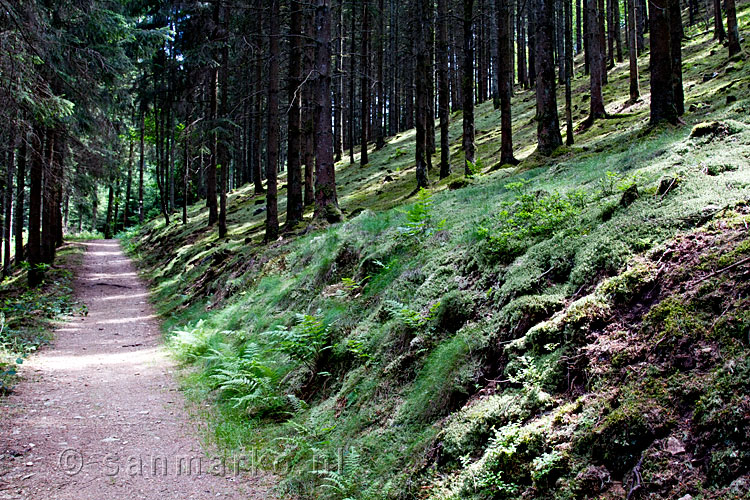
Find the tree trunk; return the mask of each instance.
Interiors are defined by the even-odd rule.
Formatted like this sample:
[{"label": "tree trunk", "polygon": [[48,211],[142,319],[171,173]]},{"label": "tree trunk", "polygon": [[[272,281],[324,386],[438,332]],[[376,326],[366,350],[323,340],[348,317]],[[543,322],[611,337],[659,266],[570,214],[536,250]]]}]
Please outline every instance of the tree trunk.
[{"label": "tree trunk", "polygon": [[650,123],[654,125],[662,121],[666,121],[673,124],[677,124],[677,114],[674,99],[674,92],[672,78],[672,63],[670,17],[669,4],[670,0],[651,0],[651,5],[649,12],[649,24],[651,28],[651,38],[650,57],[651,77],[650,82],[651,90]]},{"label": "tree trunk", "polygon": [[606,71],[601,63],[604,53],[603,48],[600,44],[601,39],[598,35],[598,24],[599,14],[597,11],[597,0],[586,0],[587,16],[588,25],[586,32],[588,39],[588,46],[590,66],[590,112],[586,123],[590,126],[596,118],[601,118],[606,115],[602,91],[603,70]]},{"label": "tree trunk", "polygon": [[44,156],[42,139],[44,130],[39,126],[35,126],[31,138],[32,143],[31,152],[29,203],[28,240],[27,248],[29,268],[28,277],[29,286],[34,287],[38,286],[43,280],[43,271],[40,266],[42,262],[41,255],[41,215],[42,193],[42,182],[44,163]]},{"label": "tree trunk", "polygon": [[472,166],[475,162],[475,150],[474,137],[475,133],[474,114],[474,83],[473,8],[474,0],[463,0],[463,68],[462,83],[463,105],[463,147],[465,155],[465,175],[471,176]]},{"label": "tree trunk", "polygon": [[576,5],[576,53],[580,53],[583,49],[582,40],[582,0],[574,0]]},{"label": "tree trunk", "polygon": [[448,15],[447,0],[438,0],[438,18],[437,67],[440,131],[440,147],[441,151],[440,170],[440,179],[448,177],[451,173],[450,158],[450,139],[449,135],[450,119],[450,102],[449,73],[448,60],[449,56],[448,37]]},{"label": "tree trunk", "polygon": [[377,101],[375,127],[376,149],[379,150],[385,147],[384,126],[383,122],[385,105],[384,100],[384,84],[383,86],[384,72],[383,40],[385,33],[384,20],[385,16],[384,9],[384,0],[379,0],[378,6],[379,6],[377,44],[376,48],[377,56],[377,73],[376,96]]},{"label": "tree trunk", "polygon": [[219,83],[221,93],[217,115],[225,122],[221,124],[220,132],[217,136],[217,164],[220,169],[219,211],[218,230],[219,238],[224,238],[227,234],[227,194],[229,178],[230,160],[229,144],[230,136],[229,127],[228,92],[229,50],[228,31],[226,27],[227,19],[227,11],[222,15],[220,11],[218,18],[221,28],[220,34],[221,46],[220,52]]},{"label": "tree trunk", "polygon": [[338,205],[333,157],[333,141],[332,134],[330,88],[331,84],[330,65],[331,21],[330,0],[317,0],[316,9],[316,34],[315,38],[316,48],[316,82],[315,102],[316,108],[315,117],[316,175],[315,194],[316,198],[315,213],[315,218],[324,219],[330,223],[338,222],[343,218]]},{"label": "tree trunk", "polygon": [[670,18],[670,39],[671,43],[670,47],[672,59],[672,83],[675,108],[678,116],[684,115],[684,97],[682,73],[682,66],[681,43],[684,36],[682,24],[682,15],[680,5],[680,0],[669,0]]},{"label": "tree trunk", "polygon": [[628,19],[628,36],[629,62],[630,102],[635,104],[640,98],[637,52],[636,30],[637,6],[637,0],[627,0],[629,12]]},{"label": "tree trunk", "polygon": [[145,114],[143,110],[141,110],[140,131],[140,140],[139,138],[140,146],[139,171],[138,205],[139,224],[143,224],[145,216],[144,211],[144,181],[145,159]]},{"label": "tree trunk", "polygon": [[725,0],[727,19],[727,28],[729,56],[730,58],[740,53],[741,50],[739,33],[736,12],[736,5],[735,0]]},{"label": "tree trunk", "polygon": [[17,157],[16,188],[16,204],[15,219],[14,223],[15,227],[15,260],[16,264],[24,260],[25,256],[23,239],[24,217],[25,179],[27,160],[28,147],[27,145],[29,138],[25,130],[21,136],[21,142]]},{"label": "tree trunk", "polygon": [[500,163],[514,165],[519,164],[513,154],[512,125],[512,108],[511,104],[512,90],[512,70],[513,46],[510,32],[511,16],[511,9],[510,0],[496,0],[497,21],[498,29],[498,46],[499,65],[498,72],[501,121],[501,150]]},{"label": "tree trunk", "polygon": [[112,236],[112,217],[114,201],[114,183],[111,179],[108,185],[108,199],[106,213],[106,219],[104,231],[104,238],[109,240]]},{"label": "tree trunk", "polygon": [[4,249],[3,276],[6,277],[10,275],[11,269],[11,248],[12,227],[13,193],[13,187],[14,171],[16,160],[16,150],[18,141],[17,137],[16,130],[12,128],[12,136],[8,153],[7,159],[3,209],[4,213],[3,222],[3,243]]},{"label": "tree trunk", "polygon": [[415,40],[416,76],[416,171],[417,189],[427,188],[429,184],[428,175],[428,168],[426,156],[428,155],[427,133],[429,108],[428,103],[428,80],[431,79],[428,39],[430,31],[431,11],[431,5],[430,0],[417,0],[415,8],[415,25],[417,32]]},{"label": "tree trunk", "polygon": [[54,129],[48,128],[46,132],[46,138],[44,148],[43,171],[42,206],[41,252],[41,261],[47,264],[52,264],[54,261],[54,224],[53,220],[54,214],[54,189],[57,179],[54,179],[54,151],[57,135]]},{"label": "tree trunk", "polygon": [[563,0],[564,4],[565,32],[565,103],[566,125],[566,145],[573,145],[574,141],[572,117],[572,79],[574,63],[573,54],[572,10],[572,0]]},{"label": "tree trunk", "polygon": [[209,95],[209,117],[208,121],[212,130],[209,134],[209,161],[206,170],[206,176],[207,196],[206,203],[209,210],[208,225],[212,227],[218,220],[218,213],[216,184],[217,180],[217,134],[216,129],[217,125],[218,91],[218,67],[212,67],[209,72],[209,79],[208,83]]},{"label": "tree trunk", "polygon": [[278,238],[279,231],[277,197],[277,175],[279,159],[280,140],[279,119],[279,95],[280,22],[279,18],[280,14],[279,0],[270,0],[269,31],[268,37],[269,49],[269,58],[267,83],[268,87],[267,108],[267,152],[266,175],[267,180],[265,241],[272,242]]},{"label": "tree trunk", "polygon": [[537,13],[535,39],[536,49],[535,61],[536,65],[536,76],[537,125],[538,151],[544,155],[549,155],[563,143],[560,131],[556,97],[555,72],[553,58],[554,46],[553,48],[554,30],[553,21],[555,0],[537,0]]},{"label": "tree trunk", "polygon": [[[350,17],[350,27],[349,80],[349,139],[349,147],[350,165],[355,163],[354,155],[355,115],[354,103],[355,87],[355,47],[355,15],[354,13],[357,0],[351,0]],[[326,9],[330,9],[329,3],[326,3]],[[317,9],[316,14],[317,17]]]},{"label": "tree trunk", "polygon": [[[336,162],[342,160],[343,150],[343,133],[344,129],[343,125],[344,73],[343,65],[344,37],[343,26],[344,28],[344,0],[338,0],[337,5],[337,14],[338,20],[336,30],[337,34],[336,49],[336,54],[334,54],[334,61],[335,65],[334,72],[335,81],[334,96],[334,158]],[[305,204],[308,204],[307,197],[305,197]]]},{"label": "tree trunk", "polygon": [[614,22],[614,30],[616,53],[616,59],[618,63],[623,62],[623,58],[622,41],[620,23],[621,23],[620,14],[620,0],[611,0],[614,12],[613,20]]},{"label": "tree trunk", "polygon": [[132,175],[134,163],[134,142],[132,138],[129,141],[129,150],[127,174],[126,189],[123,212],[123,230],[127,229],[129,223],[130,213],[130,205],[132,185]]},{"label": "tree trunk", "polygon": [[720,45],[725,40],[726,34],[724,27],[722,18],[721,5],[721,0],[713,0],[714,16],[714,39],[718,39]]},{"label": "tree trunk", "polygon": [[360,144],[361,148],[360,165],[364,166],[369,163],[368,152],[367,148],[368,144],[370,113],[370,83],[369,36],[370,0],[360,0],[362,9],[361,12],[362,17],[361,58],[361,69],[360,92],[361,103],[360,120]]},{"label": "tree trunk", "polygon": [[[290,228],[303,219],[303,201],[300,145],[301,141],[301,99],[300,86],[302,81],[303,23],[302,5],[299,0],[291,0],[290,43],[288,78],[288,98],[289,102],[287,118],[287,204],[286,225]],[[338,54],[333,59],[338,62]]]}]

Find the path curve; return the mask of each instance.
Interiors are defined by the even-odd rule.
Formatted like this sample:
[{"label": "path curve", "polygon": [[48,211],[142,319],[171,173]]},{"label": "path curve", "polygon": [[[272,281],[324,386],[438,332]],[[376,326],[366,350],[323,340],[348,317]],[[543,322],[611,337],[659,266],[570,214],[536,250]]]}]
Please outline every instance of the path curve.
[{"label": "path curve", "polygon": [[173,499],[269,499],[269,477],[250,473],[234,474],[235,464],[248,465],[251,458],[238,456],[220,459],[202,448],[196,435],[196,425],[188,418],[185,402],[172,377],[174,365],[163,347],[157,319],[148,301],[148,290],[138,277],[131,261],[125,256],[116,240],[97,240],[84,243],[86,252],[75,282],[76,295],[88,308],[88,316],[71,319],[57,330],[53,347],[43,350],[23,365],[23,380],[6,400],[0,400],[0,499],[48,500]]}]

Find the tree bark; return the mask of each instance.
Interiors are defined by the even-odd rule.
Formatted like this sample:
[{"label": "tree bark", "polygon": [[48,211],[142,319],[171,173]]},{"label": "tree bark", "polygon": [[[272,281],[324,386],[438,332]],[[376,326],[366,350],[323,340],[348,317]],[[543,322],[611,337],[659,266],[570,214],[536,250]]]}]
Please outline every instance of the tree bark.
[{"label": "tree bark", "polygon": [[24,217],[25,179],[27,162],[28,142],[29,138],[27,133],[24,131],[21,136],[21,141],[17,157],[16,186],[16,205],[14,227],[15,225],[15,253],[14,255],[16,264],[24,260],[25,256],[23,239]]},{"label": "tree bark", "polygon": [[684,97],[682,73],[682,65],[681,44],[684,36],[682,24],[682,15],[680,5],[680,0],[669,0],[671,45],[670,45],[672,60],[672,84],[675,108],[678,116],[684,115]]},{"label": "tree bark", "polygon": [[127,173],[126,189],[123,212],[123,230],[127,229],[130,217],[130,205],[132,186],[132,177],[134,162],[134,149],[135,145],[132,137],[129,141],[129,149]]},{"label": "tree bark", "polygon": [[471,175],[472,166],[475,162],[475,149],[474,138],[475,134],[474,111],[474,72],[473,19],[473,8],[474,0],[463,0],[463,66],[462,83],[463,105],[463,147],[465,155],[465,175]]},{"label": "tree bark", "polygon": [[267,147],[266,180],[267,178],[265,241],[272,242],[278,238],[279,231],[277,197],[277,176],[279,157],[280,136],[279,123],[279,94],[280,22],[280,0],[270,0],[269,31],[268,35],[269,55],[267,86]]},{"label": "tree bark", "polygon": [[637,52],[636,29],[637,7],[636,0],[627,0],[629,12],[628,19],[628,29],[629,69],[629,78],[630,102],[635,104],[640,98]]},{"label": "tree bark", "polygon": [[28,239],[27,250],[29,267],[28,278],[29,286],[36,287],[43,281],[43,271],[40,267],[41,261],[41,215],[42,193],[42,182],[44,163],[44,154],[42,145],[43,129],[35,125],[31,138],[31,154],[30,177],[29,204]]},{"label": "tree bark", "polygon": [[430,61],[428,43],[431,17],[430,0],[417,0],[415,8],[415,25],[417,32],[415,40],[416,72],[416,159],[416,171],[417,189],[427,188],[429,184],[428,175],[427,154],[429,156],[427,140],[428,115],[429,111],[428,100],[428,80],[432,78],[430,70]]},{"label": "tree bark", "polygon": [[498,54],[499,58],[498,79],[501,119],[501,149],[500,164],[518,165],[518,160],[513,156],[512,122],[512,108],[511,104],[512,92],[512,72],[513,46],[510,32],[511,16],[511,9],[510,0],[496,0],[497,21],[498,29]]},{"label": "tree bark", "polygon": [[219,204],[218,235],[221,239],[227,236],[227,194],[229,177],[230,161],[229,143],[230,137],[229,127],[228,94],[229,89],[228,82],[229,49],[228,32],[226,28],[227,18],[226,10],[223,15],[219,12],[219,22],[221,27],[220,36],[221,46],[220,51],[219,84],[221,93],[218,108],[218,115],[222,121],[217,138],[216,150],[217,154],[217,164],[220,169]]},{"label": "tree bark", "polygon": [[[287,118],[287,204],[286,225],[290,228],[303,219],[303,211],[302,177],[300,160],[301,128],[301,91],[300,86],[302,82],[303,22],[302,6],[300,0],[291,0],[290,33],[290,48],[288,72],[288,96],[289,104]],[[333,60],[338,61],[338,54]]]},{"label": "tree bark", "polygon": [[654,125],[660,122],[666,121],[673,124],[677,124],[677,114],[674,99],[674,92],[672,78],[672,63],[670,17],[669,4],[670,0],[650,0],[649,17],[649,24],[651,28],[651,36],[650,59],[651,75],[650,84],[651,90],[650,123]]},{"label": "tree bark", "polygon": [[361,4],[362,26],[361,34],[362,33],[360,50],[361,52],[361,69],[360,92],[361,105],[360,118],[360,145],[361,149],[360,164],[362,166],[369,164],[368,151],[368,144],[370,113],[370,83],[369,36],[370,0],[360,0]]},{"label": "tree bark", "polygon": [[450,139],[449,135],[450,119],[450,102],[449,71],[448,60],[449,56],[448,35],[448,18],[449,14],[447,4],[447,0],[438,0],[438,24],[437,60],[438,94],[439,101],[440,139],[441,158],[440,161],[440,179],[448,177],[451,173],[450,158]]},{"label": "tree bark", "polygon": [[714,33],[713,38],[718,40],[720,44],[725,40],[726,34],[724,27],[722,18],[721,5],[721,0],[713,0],[714,18]]},{"label": "tree bark", "polygon": [[11,252],[13,197],[13,189],[14,171],[16,160],[16,150],[18,141],[17,134],[15,129],[11,129],[11,139],[7,159],[5,184],[3,206],[4,215],[3,220],[3,243],[4,249],[3,276],[6,277],[10,275],[11,269]]},{"label": "tree bark", "polygon": [[330,223],[338,222],[343,218],[338,205],[333,157],[333,144],[331,118],[331,111],[330,88],[331,84],[330,65],[331,21],[330,0],[317,0],[315,18],[316,33],[315,40],[316,50],[315,67],[316,71],[315,102],[316,108],[315,117],[316,175],[315,194],[316,198],[315,211],[315,218],[325,220]]},{"label": "tree bark", "polygon": [[586,0],[587,16],[588,25],[586,32],[588,39],[588,46],[590,66],[590,111],[587,123],[590,127],[593,121],[606,115],[602,92],[603,74],[606,70],[601,62],[604,55],[604,49],[600,44],[601,40],[598,34],[598,26],[599,13],[597,10],[597,0]]},{"label": "tree bark", "polygon": [[736,5],[735,0],[725,0],[727,19],[727,27],[729,58],[733,57],[741,52],[740,40],[736,12]]},{"label": "tree bark", "polygon": [[554,0],[537,0],[537,13],[535,39],[535,54],[536,72],[537,133],[538,145],[537,150],[544,155],[549,155],[562,144],[557,107],[554,63],[553,58],[553,48],[554,30],[553,24],[554,14]]},{"label": "tree bark", "polygon": [[145,218],[144,209],[144,181],[145,159],[145,114],[143,110],[141,110],[140,123],[140,133],[139,144],[140,148],[139,169],[138,205],[138,211],[139,223],[143,224]]},{"label": "tree bark", "polygon": [[572,78],[574,66],[573,51],[572,11],[572,0],[563,0],[564,4],[565,32],[565,103],[566,125],[566,145],[573,145],[574,141],[572,117]]},{"label": "tree bark", "polygon": [[378,20],[378,28],[376,49],[377,55],[377,73],[376,96],[377,101],[375,126],[376,150],[379,150],[385,147],[384,124],[383,123],[385,106],[384,97],[384,66],[383,39],[385,35],[384,19],[385,17],[383,0],[379,0],[378,7],[379,11]]}]

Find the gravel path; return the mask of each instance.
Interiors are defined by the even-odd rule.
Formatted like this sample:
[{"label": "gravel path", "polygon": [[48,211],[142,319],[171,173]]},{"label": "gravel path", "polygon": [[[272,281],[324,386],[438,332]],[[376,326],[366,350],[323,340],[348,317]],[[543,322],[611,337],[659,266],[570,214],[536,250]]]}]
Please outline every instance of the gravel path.
[{"label": "gravel path", "polygon": [[115,240],[99,240],[84,243],[87,251],[76,279],[76,296],[89,307],[87,317],[72,319],[57,330],[54,346],[39,353],[22,366],[22,381],[12,395],[0,402],[0,499],[48,500],[169,499],[271,499],[269,491],[271,478],[265,475],[233,472],[236,464],[250,465],[251,460],[239,456],[220,459],[201,447],[194,423],[187,417],[186,404],[172,377],[174,366],[163,348],[157,318],[148,301],[148,290],[137,276],[134,267]]}]

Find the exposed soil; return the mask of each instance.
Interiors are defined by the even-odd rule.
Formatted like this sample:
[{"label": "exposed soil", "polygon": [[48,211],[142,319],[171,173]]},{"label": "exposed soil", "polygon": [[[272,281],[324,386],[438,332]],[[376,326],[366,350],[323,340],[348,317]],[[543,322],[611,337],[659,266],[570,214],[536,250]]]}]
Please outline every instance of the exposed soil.
[{"label": "exposed soil", "polygon": [[54,346],[39,353],[22,366],[22,381],[8,398],[0,402],[0,499],[91,499],[257,499],[273,497],[269,490],[272,477],[260,473],[235,472],[238,462],[245,468],[251,466],[251,456],[218,458],[200,444],[195,424],[188,418],[186,404],[172,376],[174,366],[162,344],[158,321],[148,301],[148,290],[137,276],[134,267],[114,239],[85,242],[87,252],[76,279],[76,295],[88,308],[88,316],[71,319],[57,330]]}]

